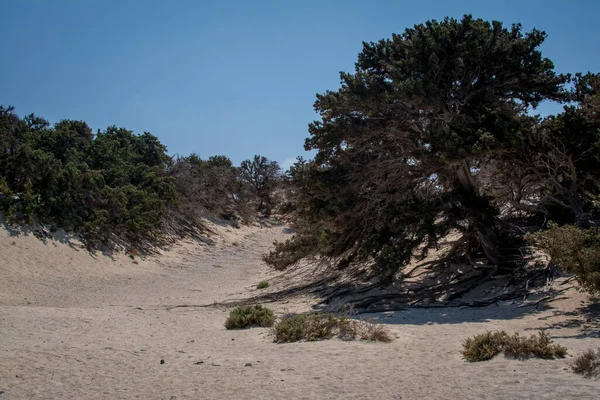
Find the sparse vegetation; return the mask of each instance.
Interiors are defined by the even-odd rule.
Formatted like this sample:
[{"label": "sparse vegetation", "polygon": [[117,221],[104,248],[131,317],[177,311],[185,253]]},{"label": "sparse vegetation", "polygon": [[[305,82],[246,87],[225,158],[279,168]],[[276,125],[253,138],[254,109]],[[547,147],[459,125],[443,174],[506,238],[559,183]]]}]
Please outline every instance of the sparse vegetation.
[{"label": "sparse vegetation", "polygon": [[590,349],[583,353],[577,356],[574,360],[570,365],[571,368],[574,373],[579,374],[587,378],[600,378],[600,347],[595,351]]},{"label": "sparse vegetation", "polygon": [[489,360],[498,354],[503,351],[507,357],[519,359],[525,359],[534,357],[543,359],[564,358],[568,350],[564,347],[553,343],[548,334],[542,331],[528,337],[523,337],[516,333],[512,335],[508,335],[504,330],[475,335],[464,342],[461,353],[467,362],[476,362]]},{"label": "sparse vegetation", "polygon": [[276,319],[276,318],[272,310],[259,304],[255,305],[239,306],[230,311],[230,314],[225,323],[225,327],[229,330],[236,329],[244,329],[256,326],[257,327],[272,327]]},{"label": "sparse vegetation", "polygon": [[345,340],[362,340],[386,342],[392,341],[392,335],[385,327],[353,320],[346,317],[342,317],[331,314],[323,314],[305,315],[301,314],[285,318],[278,322],[273,328],[274,341],[280,343],[285,343],[303,341],[312,341],[330,339],[335,337]]},{"label": "sparse vegetation", "polygon": [[265,289],[269,287],[270,285],[268,281],[262,281],[257,284],[257,289]]}]

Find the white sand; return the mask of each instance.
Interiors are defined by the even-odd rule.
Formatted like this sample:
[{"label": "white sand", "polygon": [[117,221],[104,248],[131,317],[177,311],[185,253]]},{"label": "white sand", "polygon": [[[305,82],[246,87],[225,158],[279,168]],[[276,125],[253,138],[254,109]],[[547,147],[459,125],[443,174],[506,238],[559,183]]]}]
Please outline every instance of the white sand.
[{"label": "white sand", "polygon": [[[484,309],[411,310],[369,317],[387,324],[397,337],[391,344],[335,341],[274,345],[265,328],[229,332],[222,327],[228,311],[220,308],[169,308],[181,304],[199,305],[256,294],[255,283],[278,275],[263,264],[260,256],[269,250],[272,240],[286,238],[282,227],[245,229],[220,228],[216,246],[188,242],[181,244],[163,255],[134,263],[123,255],[110,259],[101,255],[94,258],[76,245],[49,242],[45,245],[33,236],[14,237],[0,228],[0,392],[0,399],[404,399],[600,399],[600,382],[581,378],[567,369],[568,360],[510,360],[500,356],[488,362],[470,364],[463,361],[459,353],[463,340],[470,335],[496,329],[529,333],[531,329],[553,327],[549,333],[572,354],[600,345],[597,315],[582,314],[580,308],[589,308],[585,295],[571,290],[543,311],[513,307],[491,307]],[[271,305],[279,313],[310,309],[310,303],[294,300]]]}]

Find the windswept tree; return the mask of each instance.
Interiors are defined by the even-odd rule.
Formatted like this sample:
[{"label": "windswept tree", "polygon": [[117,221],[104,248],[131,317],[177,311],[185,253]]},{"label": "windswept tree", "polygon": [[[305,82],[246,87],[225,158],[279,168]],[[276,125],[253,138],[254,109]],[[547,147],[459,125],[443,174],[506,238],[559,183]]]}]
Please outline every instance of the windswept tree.
[{"label": "windswept tree", "polygon": [[239,178],[248,185],[259,200],[258,210],[263,210],[267,216],[271,214],[273,203],[273,193],[280,178],[280,166],[276,161],[272,161],[263,156],[255,155],[252,160],[244,160],[241,164]]},{"label": "windswept tree", "polygon": [[248,195],[245,186],[238,180],[238,169],[234,167],[231,160],[224,155],[212,156],[204,160],[194,153],[186,157],[178,157],[174,159],[169,169],[169,173],[173,178],[180,194],[179,204],[188,214],[205,215],[209,213],[228,217],[235,215],[243,219],[247,217],[247,209]]},{"label": "windswept tree", "polygon": [[462,236],[455,249],[471,260],[482,257],[491,265],[503,265],[506,261],[501,251],[498,224],[499,208],[482,189],[476,177],[482,166],[504,153],[512,151],[522,141],[521,128],[528,123],[527,111],[543,100],[563,100],[566,95],[563,86],[569,77],[555,74],[552,62],[540,54],[539,47],[547,36],[539,30],[524,32],[519,24],[506,29],[500,22],[489,22],[467,16],[460,20],[447,18],[441,22],[430,21],[375,43],[364,43],[353,73],[341,73],[341,88],[317,96],[315,108],[322,118],[309,126],[310,137],[306,140],[305,149],[317,152],[313,162],[298,165],[290,171],[300,199],[296,238],[277,246],[267,260],[277,267],[285,268],[304,255],[314,254],[344,261],[371,260],[380,278],[387,280],[408,263],[418,249],[424,255],[453,229]]}]

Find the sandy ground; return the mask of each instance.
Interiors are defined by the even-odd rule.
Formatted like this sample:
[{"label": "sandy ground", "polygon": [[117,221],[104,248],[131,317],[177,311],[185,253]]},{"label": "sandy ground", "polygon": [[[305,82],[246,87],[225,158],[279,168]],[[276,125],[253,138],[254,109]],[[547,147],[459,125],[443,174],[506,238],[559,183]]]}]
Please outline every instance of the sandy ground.
[{"label": "sandy ground", "polygon": [[[17,236],[0,228],[0,399],[390,399],[599,399],[600,382],[581,378],[567,369],[569,360],[511,360],[500,356],[488,362],[469,364],[460,359],[461,342],[470,335],[496,329],[529,333],[545,327],[557,342],[568,347],[571,356],[600,345],[597,306],[588,302],[585,295],[571,290],[542,310],[512,306],[477,309],[410,310],[365,317],[387,325],[397,337],[391,344],[333,341],[274,345],[267,329],[227,331],[223,326],[228,310],[215,307],[172,307],[179,305],[200,305],[257,294],[256,283],[278,275],[263,264],[260,256],[269,250],[273,240],[286,238],[285,227],[220,228],[213,245],[185,241],[163,255],[135,261],[123,255],[111,258],[101,255],[93,257],[75,243],[49,242],[45,244],[32,236]],[[310,309],[309,301],[292,300],[272,305],[278,314]]]}]

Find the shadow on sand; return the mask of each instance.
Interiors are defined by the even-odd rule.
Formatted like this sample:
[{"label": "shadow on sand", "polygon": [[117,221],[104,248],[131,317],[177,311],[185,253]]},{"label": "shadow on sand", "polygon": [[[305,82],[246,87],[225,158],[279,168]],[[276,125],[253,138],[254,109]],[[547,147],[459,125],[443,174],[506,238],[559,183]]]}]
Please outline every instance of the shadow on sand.
[{"label": "shadow on sand", "polygon": [[[546,329],[551,329],[557,331],[553,336],[559,338],[600,338],[600,299],[594,299],[587,304],[585,304],[573,311],[563,311],[555,310],[552,316],[545,317],[542,319],[547,319],[558,316],[564,316],[569,318],[565,320],[551,325]],[[577,328],[580,333],[574,334],[561,334],[560,330],[565,328]]]}]

